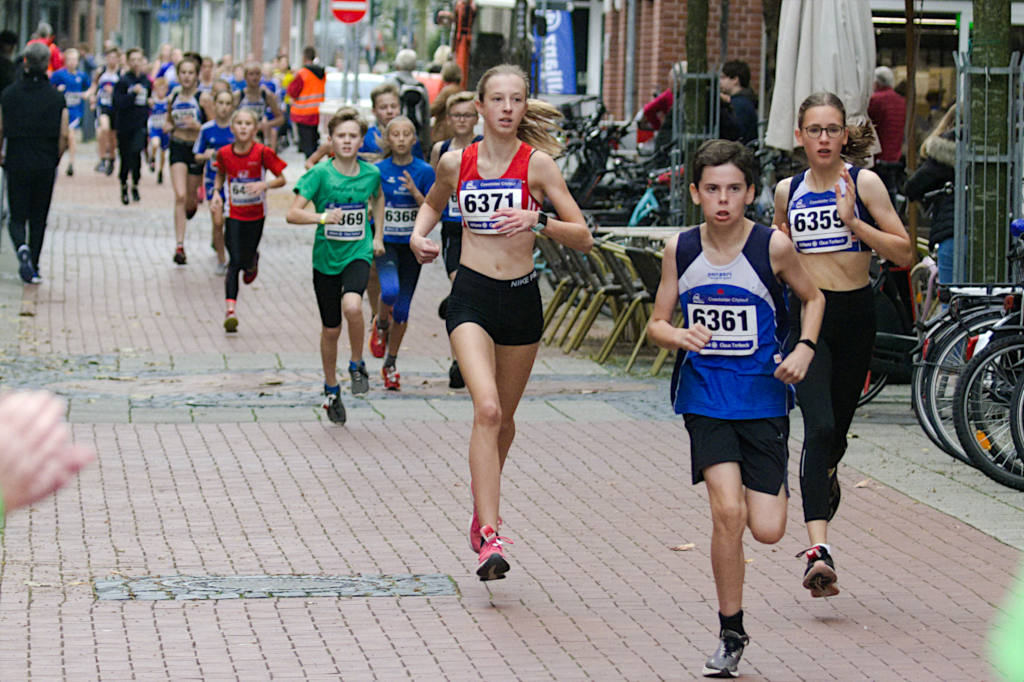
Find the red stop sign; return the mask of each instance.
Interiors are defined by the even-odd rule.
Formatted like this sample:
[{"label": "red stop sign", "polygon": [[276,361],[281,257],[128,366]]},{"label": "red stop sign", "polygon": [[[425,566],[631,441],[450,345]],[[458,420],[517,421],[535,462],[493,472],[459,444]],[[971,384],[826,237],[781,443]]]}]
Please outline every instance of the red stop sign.
[{"label": "red stop sign", "polygon": [[362,19],[365,15],[367,10],[367,0],[331,0],[331,8],[334,15],[338,20],[344,23],[356,23]]}]

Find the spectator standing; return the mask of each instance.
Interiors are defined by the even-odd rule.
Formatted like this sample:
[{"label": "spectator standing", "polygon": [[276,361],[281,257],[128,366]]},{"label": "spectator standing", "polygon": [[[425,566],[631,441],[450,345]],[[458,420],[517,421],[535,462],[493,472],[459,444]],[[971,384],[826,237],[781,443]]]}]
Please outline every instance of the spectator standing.
[{"label": "spectator standing", "polygon": [[6,30],[0,33],[0,93],[15,80],[16,70],[13,57],[19,41],[17,35],[12,31]]},{"label": "spectator standing", "polygon": [[462,70],[454,61],[448,61],[441,68],[441,74],[443,85],[430,107],[430,114],[433,120],[431,131],[434,144],[451,138],[454,134],[450,123],[447,118],[446,112],[448,98],[452,95],[462,91]]},{"label": "spectator standing", "polygon": [[751,74],[749,67],[744,61],[731,61],[723,65],[719,81],[721,102],[720,138],[735,141],[745,144],[758,138],[757,97],[749,87]]},{"label": "spectator standing", "polygon": [[50,54],[47,70],[47,75],[63,67],[64,60],[60,50],[55,43],[54,33],[51,25],[45,22],[40,22],[37,27],[35,37],[25,46],[38,43],[44,45],[48,50]]},{"label": "spectator standing", "polygon": [[875,69],[874,91],[869,101],[868,114],[875,127],[881,151],[875,158],[876,164],[875,170],[882,179],[891,197],[897,188],[903,167],[900,161],[904,139],[904,132],[906,116],[906,103],[904,97],[894,90],[894,74],[889,67],[881,66]]},{"label": "spectator standing", "polygon": [[127,53],[129,70],[123,74],[114,89],[114,105],[117,139],[120,156],[120,166],[119,177],[121,185],[121,200],[126,206],[129,202],[128,178],[130,173],[132,179],[131,198],[136,202],[140,200],[138,186],[141,174],[141,154],[146,147],[150,99],[152,92],[152,85],[145,71],[145,59],[141,48],[133,47]]},{"label": "spectator standing", "polygon": [[904,192],[909,200],[922,201],[926,193],[945,188],[949,191],[940,192],[929,200],[925,207],[930,213],[929,248],[937,248],[938,272],[938,283],[947,285],[952,283],[954,261],[953,256],[955,208],[953,189],[956,148],[955,133],[955,105],[950,107],[921,145],[920,154],[921,164],[905,184]]},{"label": "spectator standing", "polygon": [[290,116],[298,131],[298,142],[300,150],[307,159],[316,151],[319,145],[319,108],[324,99],[326,79],[323,67],[316,63],[316,51],[311,45],[303,49],[303,66],[296,74],[287,88],[287,93],[292,99],[290,110]]},{"label": "spectator standing", "polygon": [[[51,54],[46,45],[37,42],[27,46],[24,55],[24,76],[6,89],[0,97],[0,144],[6,139],[6,157],[2,158],[7,178],[10,213],[9,232],[19,260],[19,274],[26,283],[40,284],[39,263],[58,162],[67,146],[69,127],[64,96],[51,85],[46,73]],[[26,222],[30,230],[26,236]]]},{"label": "spectator standing", "polygon": [[417,137],[421,150],[431,149],[430,116],[430,109],[429,98],[427,88],[411,73],[416,67],[417,59],[415,51],[411,49],[402,49],[396,56],[394,64],[396,71],[394,78],[399,88],[400,113],[405,115],[412,120],[417,131]]}]

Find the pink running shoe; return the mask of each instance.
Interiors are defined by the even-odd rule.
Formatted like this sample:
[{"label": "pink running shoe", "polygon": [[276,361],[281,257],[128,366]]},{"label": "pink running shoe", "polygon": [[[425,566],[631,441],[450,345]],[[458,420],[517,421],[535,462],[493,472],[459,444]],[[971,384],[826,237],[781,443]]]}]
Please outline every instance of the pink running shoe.
[{"label": "pink running shoe", "polygon": [[503,555],[502,547],[505,542],[512,544],[511,540],[498,536],[496,531],[488,524],[479,529],[483,540],[479,553],[479,560],[478,567],[476,572],[481,581],[486,581],[504,579],[505,575],[510,569],[510,565]]}]

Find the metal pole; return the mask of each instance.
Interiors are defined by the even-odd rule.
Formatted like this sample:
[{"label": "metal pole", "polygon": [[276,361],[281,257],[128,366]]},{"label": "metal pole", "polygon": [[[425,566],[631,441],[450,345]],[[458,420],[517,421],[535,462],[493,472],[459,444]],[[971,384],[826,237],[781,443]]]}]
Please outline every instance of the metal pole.
[{"label": "metal pole", "polygon": [[[905,30],[905,46],[907,61],[907,79],[905,128],[906,150],[906,165],[908,174],[917,167],[916,112],[916,69],[917,47],[917,28],[915,17],[914,0],[905,0],[906,25]],[[917,204],[912,202],[908,209],[908,232],[916,252],[918,220]]]},{"label": "metal pole", "polygon": [[627,14],[626,40],[625,44],[624,87],[624,119],[631,120],[634,114],[635,103],[634,98],[634,72],[635,66],[634,53],[636,48],[635,44],[637,0],[627,0],[626,10]]},{"label": "metal pole", "polygon": [[328,17],[331,16],[329,9],[329,0],[320,0],[320,44],[319,55],[321,63],[325,68],[328,63]]}]

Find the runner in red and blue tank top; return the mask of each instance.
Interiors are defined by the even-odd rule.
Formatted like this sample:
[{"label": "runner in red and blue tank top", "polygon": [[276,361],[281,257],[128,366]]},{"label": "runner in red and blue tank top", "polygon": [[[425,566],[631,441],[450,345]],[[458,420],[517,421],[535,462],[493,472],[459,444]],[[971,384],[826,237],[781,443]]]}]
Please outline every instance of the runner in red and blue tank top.
[{"label": "runner in red and blue tank top", "polygon": [[[499,535],[499,494],[501,470],[515,434],[514,415],[532,369],[542,331],[542,308],[533,257],[536,232],[572,248],[588,252],[594,240],[551,155],[559,152],[559,144],[547,131],[560,114],[548,104],[527,99],[528,79],[515,65],[500,65],[487,71],[478,81],[476,108],[485,121],[483,141],[443,155],[438,163],[437,178],[417,216],[410,245],[420,263],[429,263],[439,255],[440,247],[427,238],[456,190],[464,224],[461,258],[448,305],[446,323],[452,347],[475,407],[469,457],[474,508],[469,531],[469,542],[478,559],[476,574],[483,580],[501,579],[510,568]],[[538,209],[547,198],[558,214],[550,217]]]}]

